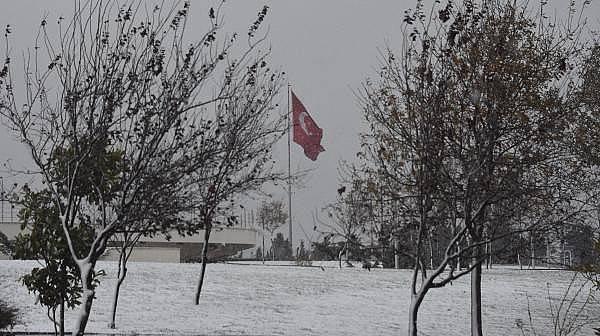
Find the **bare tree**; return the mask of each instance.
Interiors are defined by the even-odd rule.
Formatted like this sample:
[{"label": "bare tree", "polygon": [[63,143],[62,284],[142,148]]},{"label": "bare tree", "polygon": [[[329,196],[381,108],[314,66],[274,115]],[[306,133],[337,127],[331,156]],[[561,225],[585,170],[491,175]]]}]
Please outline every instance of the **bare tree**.
[{"label": "bare tree", "polygon": [[[337,257],[339,263],[339,267],[342,268],[342,258],[344,258],[346,263],[349,264],[349,257],[352,251],[362,255],[364,244],[360,241],[366,237],[367,231],[366,222],[371,216],[371,204],[366,201],[358,182],[357,180],[353,185],[347,186],[343,186],[338,189],[338,198],[336,202],[330,204],[323,208],[327,216],[327,220],[321,220],[316,212],[313,219],[323,227],[319,232],[327,237],[326,241],[340,246]],[[354,257],[361,257],[358,254]]]},{"label": "bare tree", "polygon": [[113,302],[111,308],[111,320],[109,326],[112,329],[116,328],[116,313],[118,304],[118,300],[121,287],[127,275],[127,263],[138,241],[143,235],[140,231],[132,232],[125,230],[114,234],[113,241],[119,254],[119,258],[117,264],[117,279],[113,294]]},{"label": "bare tree", "polygon": [[[191,41],[184,37],[190,3],[150,7],[140,0],[121,7],[114,1],[76,2],[72,17],[65,21],[62,17],[57,21],[42,20],[33,47],[25,53],[22,88],[16,84],[10,56],[10,28],[6,29],[6,61],[0,73],[0,112],[7,127],[26,147],[60,213],[59,217],[72,257],[78,266],[83,288],[82,308],[72,334],[83,335],[94,298],[95,263],[104,252],[110,239],[119,231],[167,231],[174,229],[190,235],[202,227],[188,219],[197,197],[198,176],[215,177],[212,173],[198,173],[212,170],[222,147],[216,145],[240,139],[216,134],[222,131],[222,120],[252,119],[251,115],[271,104],[272,91],[261,89],[278,87],[280,74],[261,67],[265,55],[258,50],[261,40],[253,37],[259,25],[250,30],[248,48],[235,60],[229,55],[237,36],[225,36],[222,42],[218,42],[222,25],[219,9],[210,9],[208,16],[210,26],[206,33]],[[84,255],[77,254],[71,242],[71,231],[81,225],[95,229],[94,239]],[[229,185],[229,175],[220,175],[205,187],[215,195],[223,193],[221,185]],[[239,147],[224,153],[236,159],[220,166],[234,165],[246,156],[237,156]],[[240,129],[231,126],[231,132],[252,132],[258,129],[247,126]],[[115,166],[106,167],[100,158],[109,157]],[[249,124],[262,126],[264,119]],[[255,166],[244,166],[250,174]],[[266,134],[257,131],[255,138]],[[58,35],[48,32],[57,28]]]},{"label": "bare tree", "polygon": [[273,248],[273,236],[274,232],[286,222],[288,216],[286,214],[283,202],[280,200],[274,200],[270,202],[263,202],[259,208],[257,213],[259,221],[263,230],[269,232],[270,236],[272,258],[275,260],[275,254]]},{"label": "bare tree", "polygon": [[[247,32],[250,37],[250,50],[241,59],[232,61],[231,66],[245,68],[244,74],[231,78],[226,76],[226,80],[233,90],[228,97],[217,103],[214,118],[208,125],[206,137],[200,140],[199,146],[209,141],[213,142],[209,163],[206,168],[195,172],[193,177],[197,190],[197,208],[204,233],[204,243],[201,257],[202,261],[201,271],[195,296],[195,303],[198,305],[206,268],[210,235],[214,224],[224,224],[214,221],[217,216],[234,196],[259,190],[265,183],[283,180],[284,175],[276,170],[271,155],[271,149],[285,132],[286,114],[278,113],[276,100],[282,85],[283,73],[271,69],[268,65],[268,52],[251,53],[266,37],[262,36],[255,41],[253,39],[265,17],[269,8],[266,5],[259,12],[256,20]],[[226,222],[233,223],[236,218],[230,217]]]}]

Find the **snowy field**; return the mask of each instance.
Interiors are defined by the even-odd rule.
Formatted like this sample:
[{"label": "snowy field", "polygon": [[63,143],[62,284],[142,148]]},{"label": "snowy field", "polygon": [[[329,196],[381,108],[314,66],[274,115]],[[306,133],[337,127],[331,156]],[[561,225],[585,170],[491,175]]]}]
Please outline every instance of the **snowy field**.
[{"label": "snowy field", "polygon": [[[407,328],[408,291],[410,270],[375,269],[370,272],[359,268],[336,269],[333,263],[328,263],[324,270],[318,267],[266,266],[259,265],[210,264],[207,268],[207,276],[199,307],[192,304],[195,285],[200,266],[195,264],[130,263],[127,279],[122,287],[117,318],[117,330],[109,330],[110,307],[116,267],[116,263],[104,262],[98,265],[108,273],[99,286],[87,330],[95,333],[112,332],[128,334],[253,335],[405,335]],[[495,268],[485,272],[483,278],[483,316],[486,335],[522,335],[516,321],[521,320],[528,326],[527,301],[528,297],[538,335],[552,335],[546,283],[550,283],[552,297],[561,297],[573,274],[565,271],[522,271],[506,268]],[[419,318],[422,335],[469,335],[469,280],[465,278],[445,288],[431,291],[424,303]],[[17,326],[14,331],[46,332],[53,330],[43,309],[35,304],[35,299],[17,280],[38,263],[29,261],[0,261],[0,297],[21,309],[23,324]],[[67,312],[67,324],[68,328],[74,319],[73,312]],[[579,335],[593,335],[593,331],[589,327]],[[595,304],[593,314],[600,317],[600,308]]]}]

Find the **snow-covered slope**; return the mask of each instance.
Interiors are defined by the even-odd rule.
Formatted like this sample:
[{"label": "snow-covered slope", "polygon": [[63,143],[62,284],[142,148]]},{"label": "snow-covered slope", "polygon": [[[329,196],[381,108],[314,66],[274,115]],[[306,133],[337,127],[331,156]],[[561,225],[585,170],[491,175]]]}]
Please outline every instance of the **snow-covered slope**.
[{"label": "snow-covered slope", "polygon": [[[117,316],[117,333],[149,333],[231,335],[406,335],[410,271],[400,270],[375,269],[370,272],[360,268],[304,267],[220,264],[210,264],[200,306],[192,305],[194,289],[200,267],[196,264],[131,263],[121,294]],[[530,302],[535,326],[542,335],[549,335],[551,327],[547,294],[547,282],[553,297],[561,297],[573,274],[565,271],[521,271],[505,268],[497,268],[485,272],[483,279],[484,324],[487,335],[522,335],[516,324],[519,319],[528,325],[527,296]],[[422,335],[469,335],[469,280],[464,278],[443,289],[434,290],[428,295],[419,318]],[[45,310],[35,304],[35,299],[17,280],[37,263],[29,261],[0,261],[0,297],[16,305],[22,311],[24,324],[15,327],[16,331],[51,331],[52,327],[45,314]],[[116,263],[105,262],[98,265],[108,273],[99,286],[87,330],[91,332],[113,332],[108,327]],[[71,311],[67,315],[67,326],[71,326],[74,316]],[[585,329],[581,335],[593,335],[592,329]],[[593,314],[600,317],[600,309],[595,305]]]}]

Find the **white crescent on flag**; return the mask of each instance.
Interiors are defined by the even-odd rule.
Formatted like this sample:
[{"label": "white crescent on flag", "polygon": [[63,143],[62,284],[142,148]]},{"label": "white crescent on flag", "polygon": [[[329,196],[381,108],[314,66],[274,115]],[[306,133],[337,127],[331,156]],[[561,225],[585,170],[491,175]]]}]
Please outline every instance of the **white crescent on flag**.
[{"label": "white crescent on flag", "polygon": [[300,126],[305,133],[306,135],[311,136],[313,135],[308,129],[305,119],[309,115],[304,111],[302,112],[301,112],[299,116]]},{"label": "white crescent on flag", "polygon": [[315,161],[318,155],[325,150],[320,143],[322,138],[323,132],[318,126],[314,120],[309,114],[306,109],[293,92],[291,92],[292,100],[292,114],[293,140],[302,147],[306,156],[311,160]]}]

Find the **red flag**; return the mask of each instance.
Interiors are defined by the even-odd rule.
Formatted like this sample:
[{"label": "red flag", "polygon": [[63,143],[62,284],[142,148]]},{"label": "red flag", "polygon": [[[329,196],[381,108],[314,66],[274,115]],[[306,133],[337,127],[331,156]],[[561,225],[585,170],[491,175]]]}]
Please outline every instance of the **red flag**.
[{"label": "red flag", "polygon": [[293,140],[303,148],[306,156],[313,161],[316,161],[318,154],[326,150],[320,144],[322,138],[323,132],[308,113],[306,109],[293,92],[292,93],[292,110],[293,132]]}]

